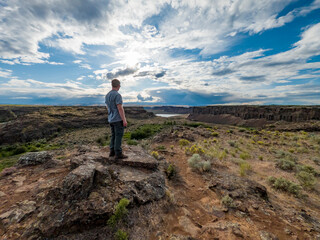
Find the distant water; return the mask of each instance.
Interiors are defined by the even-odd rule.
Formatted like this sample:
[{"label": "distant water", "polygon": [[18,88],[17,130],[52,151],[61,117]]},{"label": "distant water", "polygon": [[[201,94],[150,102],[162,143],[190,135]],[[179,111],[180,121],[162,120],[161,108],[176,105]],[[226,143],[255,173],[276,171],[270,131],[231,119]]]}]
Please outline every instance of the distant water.
[{"label": "distant water", "polygon": [[157,116],[164,117],[168,117],[166,118],[170,117],[179,116],[184,114],[154,114]]}]

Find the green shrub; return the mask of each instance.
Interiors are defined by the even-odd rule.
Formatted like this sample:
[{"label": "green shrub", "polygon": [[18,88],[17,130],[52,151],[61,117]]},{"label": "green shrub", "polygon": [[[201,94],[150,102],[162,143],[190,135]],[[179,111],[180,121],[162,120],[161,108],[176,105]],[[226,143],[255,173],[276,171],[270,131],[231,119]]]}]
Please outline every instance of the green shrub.
[{"label": "green shrub", "polygon": [[107,145],[107,141],[106,141],[105,137],[101,137],[97,139],[97,143],[101,145],[102,146],[106,146]]},{"label": "green shrub", "polygon": [[219,135],[219,133],[214,131],[212,131],[211,135],[214,137],[218,137]]},{"label": "green shrub", "polygon": [[119,229],[115,234],[115,239],[118,240],[128,240],[129,235],[126,232]]},{"label": "green shrub", "polygon": [[299,153],[309,153],[309,150],[307,148],[303,147],[299,147],[295,150]]},{"label": "green shrub", "polygon": [[245,176],[247,173],[247,172],[251,170],[252,168],[250,164],[244,161],[245,162],[240,163],[240,167],[239,165],[240,170],[240,174],[241,176]]},{"label": "green shrub", "polygon": [[276,168],[277,167],[283,170],[294,170],[296,167],[295,161],[294,163],[293,161],[286,159],[278,159],[276,164]]},{"label": "green shrub", "polygon": [[235,206],[233,202],[233,200],[229,195],[225,195],[221,200],[221,203],[225,206],[229,208],[231,208]]},{"label": "green shrub", "polygon": [[284,158],[288,160],[290,160],[296,163],[297,163],[298,159],[297,157],[288,152],[283,151],[281,150],[277,150],[276,153],[276,158]]},{"label": "green shrub", "polygon": [[185,151],[186,154],[204,154],[205,152],[203,148],[202,147],[195,144],[193,145],[189,148],[186,148]]},{"label": "green shrub", "polygon": [[243,153],[240,153],[240,158],[244,160],[246,160],[250,158],[251,158],[250,154],[245,152],[241,152]]},{"label": "green shrub", "polygon": [[317,176],[317,172],[312,166],[306,165],[299,165],[298,168],[299,171],[304,171],[310,173],[315,176],[316,174]]},{"label": "green shrub", "polygon": [[278,190],[290,193],[296,196],[300,196],[301,187],[297,184],[286,179],[281,177],[280,178],[270,177],[269,176],[268,181],[272,187]]},{"label": "green shrub", "polygon": [[123,136],[124,139],[127,140],[131,140],[131,132],[125,132]]},{"label": "green shrub", "polygon": [[313,157],[312,160],[315,164],[320,165],[320,158],[316,157]]},{"label": "green shrub", "polygon": [[228,144],[232,147],[237,147],[237,145],[235,141],[228,141]]},{"label": "green shrub", "polygon": [[259,156],[258,159],[261,161],[263,161],[263,156]]},{"label": "green shrub", "polygon": [[168,179],[172,179],[176,174],[177,172],[176,168],[174,164],[169,164],[169,165],[166,170],[167,171],[165,171],[168,178]]},{"label": "green shrub", "polygon": [[151,154],[155,159],[159,159],[159,153],[156,151],[152,151]]},{"label": "green shrub", "polygon": [[11,156],[9,157],[5,157],[5,158],[0,160],[0,173],[3,169],[8,168],[14,166],[18,161],[18,157],[16,156]]},{"label": "green shrub", "polygon": [[13,155],[16,155],[27,152],[29,150],[24,146],[19,146],[13,151]]},{"label": "green shrub", "polygon": [[138,141],[132,139],[128,139],[130,140],[127,140],[127,144],[130,145],[134,145],[134,146],[138,145]]},{"label": "green shrub", "polygon": [[156,147],[156,149],[162,151],[166,150],[166,147],[162,145],[160,145]]},{"label": "green shrub", "polygon": [[208,171],[211,169],[211,163],[208,161],[204,161],[202,160],[200,155],[198,154],[193,154],[193,156],[192,157],[188,159],[188,164],[193,170]]},{"label": "green shrub", "polygon": [[179,141],[179,145],[182,146],[186,146],[190,144],[190,141],[189,141],[185,139],[180,139]]},{"label": "green shrub", "polygon": [[131,139],[137,139],[135,140],[144,139],[152,136],[156,133],[162,130],[162,125],[158,124],[146,124],[139,127],[135,130],[131,132]]},{"label": "green shrub", "polygon": [[130,201],[128,199],[124,198],[122,198],[116,206],[114,212],[114,213],[109,219],[107,222],[108,225],[114,228],[123,218],[126,214],[127,216],[128,211],[126,207],[129,205]]},{"label": "green shrub", "polygon": [[219,160],[222,160],[226,158],[227,157],[227,153],[226,149],[224,150],[221,152],[220,152],[218,156]]},{"label": "green shrub", "polygon": [[304,171],[300,171],[297,175],[297,177],[302,186],[306,188],[312,189],[314,186],[316,182],[316,179],[312,173]]}]

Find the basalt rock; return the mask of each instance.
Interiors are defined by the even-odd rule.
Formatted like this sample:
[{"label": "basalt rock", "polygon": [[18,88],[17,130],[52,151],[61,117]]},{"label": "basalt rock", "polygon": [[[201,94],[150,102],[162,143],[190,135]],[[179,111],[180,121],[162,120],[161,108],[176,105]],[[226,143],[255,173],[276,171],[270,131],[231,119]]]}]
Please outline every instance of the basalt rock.
[{"label": "basalt rock", "polygon": [[[106,227],[106,222],[113,213],[114,207],[123,197],[130,200],[129,208],[136,208],[152,204],[161,199],[165,196],[165,177],[163,172],[158,169],[158,162],[147,154],[139,147],[129,147],[126,153],[130,157],[125,161],[119,162],[109,159],[106,152],[93,148],[86,148],[84,152],[80,150],[71,157],[70,161],[58,165],[48,173],[48,179],[42,177],[40,182],[33,182],[32,192],[33,199],[18,204],[14,204],[5,211],[0,212],[0,238],[4,236],[18,236],[22,239],[49,239],[70,234],[76,234],[99,227]],[[22,173],[39,174],[43,165],[35,165],[39,160],[31,162],[28,157],[23,168],[17,168],[16,175],[24,180],[19,184],[20,188],[25,186],[26,178]],[[10,196],[5,193],[1,197],[3,201]],[[2,230],[5,230],[5,235],[1,235]]]},{"label": "basalt rock", "polygon": [[[272,121],[281,121],[298,122],[302,122],[310,120],[320,120],[320,106],[207,106],[205,107],[193,107],[191,113],[188,118],[192,120],[202,121],[216,123],[237,124],[239,123],[244,124],[241,120],[249,121],[253,119],[256,121],[258,118],[261,123],[260,124]],[[255,124],[249,122],[246,124]]]},{"label": "basalt rock", "polygon": [[50,161],[52,161],[52,154],[46,151],[43,151],[39,152],[30,152],[25,154],[20,157],[18,162],[17,165],[18,166],[30,166],[37,165],[49,162]]}]

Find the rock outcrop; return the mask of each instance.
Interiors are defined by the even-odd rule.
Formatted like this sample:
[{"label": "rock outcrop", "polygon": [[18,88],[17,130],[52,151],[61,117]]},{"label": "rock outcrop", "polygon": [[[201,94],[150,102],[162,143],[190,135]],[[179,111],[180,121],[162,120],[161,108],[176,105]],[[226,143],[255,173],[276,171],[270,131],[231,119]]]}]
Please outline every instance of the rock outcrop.
[{"label": "rock outcrop", "polygon": [[[19,189],[26,188],[27,177],[22,177],[24,171],[29,174],[31,179],[33,175],[41,180],[32,184],[32,200],[24,200],[0,209],[0,239],[39,239],[59,237],[69,234],[75,234],[101,226],[108,229],[106,222],[113,213],[114,206],[122,197],[130,200],[129,208],[135,208],[162,199],[165,195],[165,176],[158,168],[158,162],[147,154],[142,148],[132,147],[129,151],[129,158],[122,162],[117,162],[108,158],[107,153],[93,148],[79,151],[71,156],[70,161],[57,163],[56,167],[46,173],[50,178],[44,179],[41,165],[31,166],[24,164],[25,168],[21,166],[14,172],[0,179],[0,184],[10,185],[16,183],[13,181],[20,181]],[[4,200],[14,193],[20,193],[14,196],[17,200],[22,198],[21,194],[25,191],[16,191],[14,187],[3,191],[1,197],[8,205],[9,199]]]},{"label": "rock outcrop", "polygon": [[211,122],[220,120],[215,116],[227,116],[225,115],[233,116],[235,121],[237,120],[236,118],[243,120],[258,119],[262,119],[268,121],[278,121],[301,122],[311,120],[320,120],[320,106],[207,106],[205,107],[193,107],[191,113],[189,117],[190,120],[198,120],[202,119]]},{"label": "rock outcrop", "polygon": [[42,164],[52,160],[52,154],[46,151],[41,151],[43,152],[31,152],[27,153],[20,157],[18,162],[18,166],[29,166]]}]

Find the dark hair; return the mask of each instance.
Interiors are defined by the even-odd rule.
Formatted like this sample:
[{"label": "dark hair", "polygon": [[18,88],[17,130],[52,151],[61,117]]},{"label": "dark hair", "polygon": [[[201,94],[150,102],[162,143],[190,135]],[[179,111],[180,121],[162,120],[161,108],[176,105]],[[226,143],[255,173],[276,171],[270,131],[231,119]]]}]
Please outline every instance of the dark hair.
[{"label": "dark hair", "polygon": [[111,82],[112,87],[116,87],[120,86],[120,81],[117,79],[113,79]]}]

